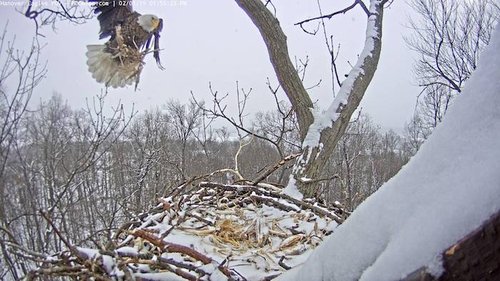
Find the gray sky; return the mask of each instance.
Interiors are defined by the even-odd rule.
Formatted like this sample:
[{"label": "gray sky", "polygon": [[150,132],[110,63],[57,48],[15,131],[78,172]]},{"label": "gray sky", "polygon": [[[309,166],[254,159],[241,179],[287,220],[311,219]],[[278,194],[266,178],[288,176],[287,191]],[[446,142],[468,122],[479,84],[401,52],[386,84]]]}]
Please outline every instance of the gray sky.
[{"label": "gray sky", "polygon": [[[245,89],[253,88],[248,105],[249,113],[272,109],[274,104],[266,85],[267,77],[276,85],[276,78],[260,35],[245,13],[231,0],[142,0],[133,6],[137,12],[155,14],[164,19],[164,27],[160,43],[162,48],[161,58],[166,70],[162,71],[157,68],[152,56],[147,57],[138,91],[134,92],[133,87],[125,89],[110,89],[107,106],[115,106],[119,101],[140,111],[164,104],[172,98],[186,103],[192,90],[198,99],[209,102],[211,98],[208,88],[209,81],[216,91],[230,94],[230,106],[235,104],[236,81]],[[361,105],[364,112],[369,114],[375,122],[385,128],[400,130],[412,115],[418,90],[412,75],[413,53],[405,46],[402,36],[410,31],[405,27],[408,11],[405,1],[396,1],[385,13],[382,56],[378,69]],[[105,43],[98,40],[98,21],[94,19],[80,25],[58,22],[55,32],[49,27],[44,27],[41,31],[46,37],[40,41],[47,44],[43,50],[43,59],[48,60],[48,74],[34,94],[34,101],[50,97],[54,91],[60,93],[73,108],[83,107],[86,98],[92,98],[104,88],[91,77],[87,69],[85,54],[87,44]],[[321,85],[309,91],[312,98],[323,108],[327,108],[332,99],[329,58],[322,33],[315,36],[307,35],[293,23],[319,14],[316,0],[275,0],[278,18],[288,38],[289,48],[292,58],[304,59],[308,55],[310,61],[305,82],[306,87],[314,85],[321,79]],[[349,72],[349,63],[353,64],[363,47],[366,17],[358,7],[344,15],[339,15],[326,23],[329,32],[334,34],[335,44],[340,44],[338,63],[341,75]],[[6,5],[0,7],[0,25],[2,30],[8,20],[8,33],[17,37],[18,47],[27,47],[34,33],[34,23]],[[336,1],[322,1],[322,9],[325,14],[350,4],[351,0]],[[4,2],[17,0],[0,0]]]}]

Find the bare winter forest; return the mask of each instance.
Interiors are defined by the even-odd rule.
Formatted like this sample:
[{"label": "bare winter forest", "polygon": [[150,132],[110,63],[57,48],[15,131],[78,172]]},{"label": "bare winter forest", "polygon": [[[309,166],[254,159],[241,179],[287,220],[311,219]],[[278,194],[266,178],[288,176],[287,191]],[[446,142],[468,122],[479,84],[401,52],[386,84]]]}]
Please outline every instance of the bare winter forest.
[{"label": "bare winter forest", "polygon": [[[315,36],[325,36],[325,46],[331,55],[332,90],[336,90],[336,97],[329,109],[319,112],[302,83],[308,64],[292,65],[283,39],[284,33],[275,19],[276,13],[273,1],[235,0],[258,28],[267,47],[279,84],[268,83],[269,93],[275,100],[274,109],[250,115],[245,110],[252,93],[237,87],[237,104],[233,105],[211,87],[212,101],[199,100],[194,93],[187,104],[172,99],[146,111],[139,111],[109,102],[106,89],[78,109],[68,105],[63,93],[54,93],[50,99],[34,100],[39,84],[50,70],[40,56],[45,50],[36,39],[31,46],[18,46],[7,25],[0,34],[0,279],[15,280],[34,278],[49,280],[55,276],[91,278],[76,266],[73,271],[62,266],[40,270],[40,263],[47,264],[50,254],[65,252],[69,245],[106,250],[117,238],[117,231],[129,222],[144,219],[143,213],[157,206],[161,199],[178,192],[178,186],[195,186],[201,182],[212,182],[223,185],[271,185],[278,190],[297,190],[320,206],[341,208],[345,220],[360,204],[396,174],[411,158],[439,124],[477,66],[480,54],[488,44],[499,15],[499,8],[495,1],[412,0],[409,6],[416,13],[408,22],[407,46],[417,54],[414,70],[415,80],[421,87],[413,118],[407,121],[403,132],[382,129],[358,105],[375,72],[381,50],[383,13],[394,0],[345,1],[343,9],[307,19],[297,24],[306,32],[311,32],[309,22],[317,23]],[[366,45],[343,82],[336,69],[337,48],[327,33],[328,19],[360,8],[367,20]],[[26,19],[38,27],[71,23],[67,21],[92,20],[92,13],[80,14],[77,7],[66,7],[61,3],[59,10],[36,10],[31,4],[25,7]],[[227,107],[237,107],[237,114],[228,113]],[[184,267],[185,272],[196,271]]]}]

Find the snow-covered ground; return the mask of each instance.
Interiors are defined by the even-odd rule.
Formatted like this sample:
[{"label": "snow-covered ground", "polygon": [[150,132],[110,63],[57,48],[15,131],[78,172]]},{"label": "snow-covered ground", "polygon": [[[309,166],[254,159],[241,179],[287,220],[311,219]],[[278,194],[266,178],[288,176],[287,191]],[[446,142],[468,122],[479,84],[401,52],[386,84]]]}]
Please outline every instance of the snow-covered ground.
[{"label": "snow-covered ground", "polygon": [[398,280],[425,265],[437,276],[442,272],[440,253],[477,227],[500,209],[500,51],[500,29],[498,25],[489,46],[482,57],[478,68],[467,83],[462,93],[455,101],[442,124],[437,128],[420,150],[402,170],[360,206],[345,223],[338,227],[332,235],[318,247],[304,264],[280,276],[277,280]]}]

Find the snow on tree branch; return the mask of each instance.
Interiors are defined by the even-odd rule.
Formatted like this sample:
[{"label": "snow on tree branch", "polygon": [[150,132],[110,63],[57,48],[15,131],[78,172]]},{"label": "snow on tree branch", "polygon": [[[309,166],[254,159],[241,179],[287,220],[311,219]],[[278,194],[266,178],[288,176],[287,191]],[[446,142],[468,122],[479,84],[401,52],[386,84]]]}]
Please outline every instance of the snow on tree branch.
[{"label": "snow on tree branch", "polygon": [[306,191],[307,195],[311,195],[314,191],[308,190],[305,186],[310,182],[315,182],[310,180],[304,181],[300,179],[309,179],[313,180],[319,177],[321,173],[321,168],[328,160],[338,141],[345,131],[349,122],[350,118],[358,106],[377,68],[381,50],[383,7],[385,1],[376,0],[372,0],[370,6],[367,24],[365,46],[356,64],[343,82],[334,100],[328,109],[321,113],[314,114],[314,121],[309,128],[308,132],[303,142],[303,154],[297,161],[293,172],[302,192]]}]

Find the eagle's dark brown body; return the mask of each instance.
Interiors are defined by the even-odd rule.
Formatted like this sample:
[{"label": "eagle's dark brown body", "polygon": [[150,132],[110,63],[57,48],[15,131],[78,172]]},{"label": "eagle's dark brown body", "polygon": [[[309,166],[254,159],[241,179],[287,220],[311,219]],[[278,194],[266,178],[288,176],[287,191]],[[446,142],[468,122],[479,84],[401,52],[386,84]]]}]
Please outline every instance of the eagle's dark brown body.
[{"label": "eagle's dark brown body", "polygon": [[133,13],[125,19],[125,22],[120,25],[120,34],[116,34],[116,26],[115,31],[110,41],[109,40],[106,44],[109,49],[116,49],[117,47],[118,41],[130,47],[134,47],[139,50],[144,46],[151,36],[151,33],[145,31],[138,23],[138,18],[139,14]]}]

